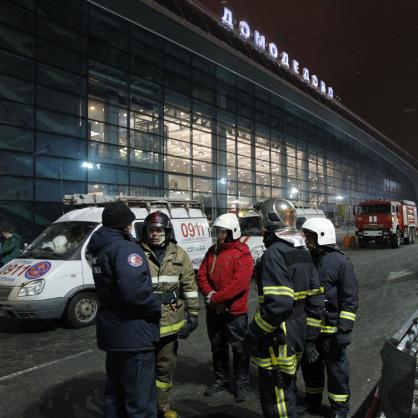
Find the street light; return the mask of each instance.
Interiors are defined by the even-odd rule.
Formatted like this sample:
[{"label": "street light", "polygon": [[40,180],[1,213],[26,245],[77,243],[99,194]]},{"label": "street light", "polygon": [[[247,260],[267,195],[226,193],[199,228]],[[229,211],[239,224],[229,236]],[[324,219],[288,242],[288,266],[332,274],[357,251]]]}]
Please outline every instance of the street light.
[{"label": "street light", "polygon": [[344,199],[345,198],[341,195],[337,195],[336,197],[337,198],[335,199],[340,201]]},{"label": "street light", "polygon": [[82,168],[93,169],[93,163],[85,161],[85,163],[84,161],[81,165]]},{"label": "street light", "polygon": [[297,193],[298,195],[299,191],[296,187],[292,187],[289,192],[290,194],[290,198],[293,199],[293,197],[295,194],[297,198]]}]

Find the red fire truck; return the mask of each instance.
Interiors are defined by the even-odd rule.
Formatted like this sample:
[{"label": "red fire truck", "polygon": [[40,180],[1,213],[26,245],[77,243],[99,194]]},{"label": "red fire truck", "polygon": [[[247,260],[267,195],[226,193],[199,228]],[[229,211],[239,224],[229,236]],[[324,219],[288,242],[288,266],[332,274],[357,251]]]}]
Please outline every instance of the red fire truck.
[{"label": "red fire truck", "polygon": [[417,208],[415,203],[411,201],[392,201],[380,200],[370,200],[362,202],[355,208],[356,222],[356,233],[360,247],[366,247],[370,242],[383,243],[390,243],[393,248],[399,248],[402,239],[405,244],[410,244],[415,241],[417,224]]}]

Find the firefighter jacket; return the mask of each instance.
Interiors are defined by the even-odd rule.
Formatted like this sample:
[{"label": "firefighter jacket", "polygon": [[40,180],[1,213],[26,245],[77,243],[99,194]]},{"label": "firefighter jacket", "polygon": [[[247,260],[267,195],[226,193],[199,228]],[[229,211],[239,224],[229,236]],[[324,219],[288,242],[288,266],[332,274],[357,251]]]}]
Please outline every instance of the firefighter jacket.
[{"label": "firefighter jacket", "polygon": [[101,227],[93,234],[88,247],[89,256],[92,260],[92,269],[95,286],[100,303],[96,324],[98,348],[107,351],[143,351],[154,350],[159,338],[159,321],[161,313],[161,303],[159,298],[153,293],[150,275],[146,258],[141,248],[135,240],[128,234],[112,228]]},{"label": "firefighter jacket", "polygon": [[267,369],[271,368],[272,362],[270,349],[274,349],[281,371],[294,376],[303,351],[306,340],[315,340],[319,335],[322,321],[324,304],[324,294],[319,282],[319,278],[309,253],[305,247],[294,247],[290,242],[279,239],[271,244],[263,255],[261,261],[256,268],[257,287],[259,298],[259,306],[254,319],[249,328],[249,334],[259,341],[258,352],[252,359],[254,364]]},{"label": "firefighter jacket", "polygon": [[324,322],[321,327],[321,332],[331,334],[339,332],[337,331],[348,332],[353,330],[358,304],[358,283],[351,263],[344,253],[334,248],[325,248],[313,259],[319,274],[321,284],[324,288],[326,301]]},{"label": "firefighter jacket", "polygon": [[177,296],[177,309],[173,308],[173,305],[167,304],[162,304],[161,311],[160,333],[161,337],[171,335],[177,333],[183,326],[185,322],[185,312],[190,316],[198,316],[199,312],[199,304],[197,286],[193,266],[189,256],[181,247],[172,242],[169,243],[165,251],[164,257],[161,263],[158,261],[158,257],[146,243],[142,242],[141,244],[147,257],[152,278],[152,284],[154,292],[158,293],[171,292],[175,292]]},{"label": "firefighter jacket", "polygon": [[247,304],[249,289],[249,285],[253,272],[253,260],[248,246],[238,240],[221,244],[216,244],[209,248],[202,262],[198,272],[198,285],[203,295],[207,296],[210,292],[215,291],[210,301],[215,304],[225,304],[230,314],[235,315],[239,315],[247,313],[248,309]]}]

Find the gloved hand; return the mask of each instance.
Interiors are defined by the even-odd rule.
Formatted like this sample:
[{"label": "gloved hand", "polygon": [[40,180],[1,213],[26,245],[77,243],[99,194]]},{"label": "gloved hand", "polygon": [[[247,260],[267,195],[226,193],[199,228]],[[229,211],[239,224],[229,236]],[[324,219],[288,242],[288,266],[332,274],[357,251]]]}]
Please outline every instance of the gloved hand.
[{"label": "gloved hand", "polygon": [[181,339],[187,339],[191,332],[192,332],[197,328],[198,324],[198,317],[196,316],[188,316],[185,324],[180,330],[178,333],[178,337]]},{"label": "gloved hand", "polygon": [[306,359],[308,363],[313,363],[318,360],[319,356],[319,353],[314,342],[312,342],[308,341],[307,343],[306,341],[304,353]]},{"label": "gloved hand", "polygon": [[338,331],[338,332],[335,336],[334,342],[333,342],[337,347],[341,349],[347,347],[351,342],[351,332]]},{"label": "gloved hand", "polygon": [[271,374],[276,387],[280,389],[284,387],[284,380],[282,372],[280,370],[279,366],[272,366]]},{"label": "gloved hand", "polygon": [[165,292],[161,293],[161,303],[164,304],[172,305],[177,303],[178,297],[178,295],[176,291],[168,291],[170,292]]}]

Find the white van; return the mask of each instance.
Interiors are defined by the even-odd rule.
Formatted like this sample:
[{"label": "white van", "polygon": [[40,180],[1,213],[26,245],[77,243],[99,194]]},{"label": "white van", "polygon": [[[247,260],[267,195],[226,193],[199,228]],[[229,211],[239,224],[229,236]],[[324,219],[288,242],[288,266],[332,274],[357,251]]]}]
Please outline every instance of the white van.
[{"label": "white van", "polygon": [[81,327],[89,325],[95,321],[98,305],[91,268],[86,258],[86,248],[93,232],[101,226],[101,217],[105,203],[117,200],[125,201],[136,216],[131,234],[136,238],[140,237],[144,219],[149,213],[159,210],[165,213],[170,217],[178,244],[186,250],[192,260],[194,268],[198,268],[206,252],[212,244],[211,232],[205,215],[200,204],[195,201],[161,200],[123,196],[114,198],[94,195],[66,195],[64,199],[65,203],[82,207],[64,214],[51,225],[39,236],[15,259],[11,261],[0,269],[0,317],[10,317],[24,319],[66,319],[73,327]]},{"label": "white van", "polygon": [[[242,236],[241,241],[247,244],[255,261],[262,255],[265,250],[265,247],[263,241],[263,234],[260,215],[256,211],[251,211],[246,215],[239,218]],[[323,210],[308,206],[295,205],[296,211],[296,226],[299,231],[303,224],[307,219],[316,218],[326,218]]]}]

